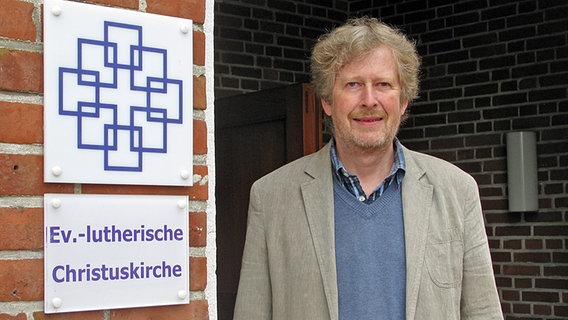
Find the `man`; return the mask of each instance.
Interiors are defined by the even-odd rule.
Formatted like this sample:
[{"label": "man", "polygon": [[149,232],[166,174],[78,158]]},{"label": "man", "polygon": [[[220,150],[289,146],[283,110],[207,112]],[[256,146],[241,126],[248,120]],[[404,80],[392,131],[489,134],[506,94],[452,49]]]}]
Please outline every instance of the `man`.
[{"label": "man", "polygon": [[408,104],[417,97],[420,60],[413,44],[401,33],[372,18],[358,18],[320,37],[311,55],[313,82],[325,112],[333,121],[333,140],[316,153],[293,162],[258,180],[251,189],[247,233],[234,319],[261,319],[389,319],[503,319],[494,279],[477,186],[472,177],[447,162],[406,149],[395,137],[405,116]]}]

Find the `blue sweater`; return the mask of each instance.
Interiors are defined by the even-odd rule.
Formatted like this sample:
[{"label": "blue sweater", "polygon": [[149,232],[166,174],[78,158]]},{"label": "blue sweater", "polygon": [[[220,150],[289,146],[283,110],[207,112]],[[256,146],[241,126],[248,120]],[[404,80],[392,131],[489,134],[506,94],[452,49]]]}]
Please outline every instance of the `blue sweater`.
[{"label": "blue sweater", "polygon": [[389,320],[405,319],[405,294],[406,276],[405,246],[402,207],[402,197],[399,183],[392,183],[378,199],[370,204],[362,203],[344,188],[340,182],[335,177],[334,182],[335,231],[336,260],[338,281],[339,305],[339,320],[346,320],[382,319]]}]

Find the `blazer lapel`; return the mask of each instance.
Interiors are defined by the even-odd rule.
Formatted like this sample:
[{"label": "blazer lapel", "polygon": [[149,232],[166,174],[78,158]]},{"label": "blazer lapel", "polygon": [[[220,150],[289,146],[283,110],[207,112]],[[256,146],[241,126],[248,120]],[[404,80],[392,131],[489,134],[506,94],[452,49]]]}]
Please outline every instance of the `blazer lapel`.
[{"label": "blazer lapel", "polygon": [[305,171],[312,179],[301,186],[302,193],[306,210],[306,214],[322,278],[331,320],[338,320],[338,295],[335,254],[334,221],[333,184],[331,174],[331,165],[329,145],[327,145],[318,152],[307,166]]},{"label": "blazer lapel", "polygon": [[405,177],[402,184],[402,196],[405,238],[406,256],[406,319],[414,319],[417,303],[419,287],[423,268],[429,221],[429,217],[432,204],[433,194],[433,186],[422,180],[425,172],[415,160],[410,151],[404,148],[404,155],[407,166]]}]

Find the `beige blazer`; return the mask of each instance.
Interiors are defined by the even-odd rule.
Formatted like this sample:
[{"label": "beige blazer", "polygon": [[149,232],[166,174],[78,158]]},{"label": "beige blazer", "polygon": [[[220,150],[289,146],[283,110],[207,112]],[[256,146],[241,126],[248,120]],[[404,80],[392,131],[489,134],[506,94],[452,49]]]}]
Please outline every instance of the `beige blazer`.
[{"label": "beige blazer", "polygon": [[[316,153],[291,163],[258,180],[251,188],[247,232],[234,319],[241,320],[274,319],[338,320],[338,296],[334,242],[334,205],[329,144]],[[406,319],[503,319],[494,279],[477,186],[473,178],[448,162],[404,149],[407,170],[402,185],[402,192],[406,253]]]}]

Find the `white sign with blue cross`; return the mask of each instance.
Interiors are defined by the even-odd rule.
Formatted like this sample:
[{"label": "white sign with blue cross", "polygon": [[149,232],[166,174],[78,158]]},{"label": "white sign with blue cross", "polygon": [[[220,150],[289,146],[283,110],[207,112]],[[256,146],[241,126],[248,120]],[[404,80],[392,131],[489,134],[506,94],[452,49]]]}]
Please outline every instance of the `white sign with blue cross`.
[{"label": "white sign with blue cross", "polygon": [[145,13],[141,12],[59,0],[45,0],[44,7],[44,182],[144,185],[187,186],[192,185],[193,167],[193,95],[192,20]]}]

